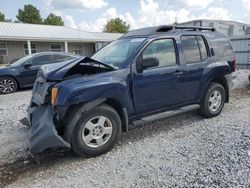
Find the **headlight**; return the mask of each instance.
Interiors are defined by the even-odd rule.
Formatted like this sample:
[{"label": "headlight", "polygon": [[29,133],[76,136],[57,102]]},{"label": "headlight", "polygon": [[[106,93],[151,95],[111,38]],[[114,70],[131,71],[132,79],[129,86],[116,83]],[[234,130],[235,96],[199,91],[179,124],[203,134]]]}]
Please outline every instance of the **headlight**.
[{"label": "headlight", "polygon": [[53,87],[51,93],[51,104],[54,106],[56,102],[58,91],[59,90],[55,87]]}]

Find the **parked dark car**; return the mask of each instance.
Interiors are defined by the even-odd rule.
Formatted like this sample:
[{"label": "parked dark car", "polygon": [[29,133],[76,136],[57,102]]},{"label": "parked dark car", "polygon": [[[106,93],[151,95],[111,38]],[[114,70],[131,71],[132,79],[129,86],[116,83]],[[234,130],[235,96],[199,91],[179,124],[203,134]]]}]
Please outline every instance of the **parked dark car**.
[{"label": "parked dark car", "polygon": [[70,54],[59,52],[43,52],[41,53],[37,53],[30,55],[24,57],[14,62],[14,63],[3,66],[0,67],[0,94],[6,94],[14,92],[18,89],[23,88],[32,87],[35,81],[39,68],[43,65],[62,62],[74,59],[78,56],[75,56]]},{"label": "parked dark car", "polygon": [[126,132],[130,129],[154,120],[190,110],[198,109],[201,115],[207,118],[211,118],[220,114],[225,103],[229,103],[229,95],[232,84],[231,73],[235,71],[235,63],[234,54],[228,38],[222,34],[217,32],[212,28],[169,26],[160,26],[141,29],[132,31],[104,47],[90,58],[84,57],[73,61],[69,64],[55,68],[49,65],[42,67],[40,71],[34,87],[28,117],[31,128],[30,149],[34,155],[48,148],[61,147],[68,147],[81,156],[96,156],[108,151],[114,146],[122,132]]}]

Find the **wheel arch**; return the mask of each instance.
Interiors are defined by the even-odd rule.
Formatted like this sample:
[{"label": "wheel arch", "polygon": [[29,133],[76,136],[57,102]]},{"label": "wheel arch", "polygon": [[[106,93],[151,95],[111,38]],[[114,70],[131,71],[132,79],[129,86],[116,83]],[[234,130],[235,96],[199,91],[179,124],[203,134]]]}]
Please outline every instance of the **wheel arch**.
[{"label": "wheel arch", "polygon": [[229,89],[226,78],[223,76],[219,76],[219,77],[214,78],[209,82],[212,83],[212,82],[221,84],[225,90],[226,95],[225,102],[228,103],[229,101]]},{"label": "wheel arch", "polygon": [[127,109],[124,107],[122,105],[119,101],[113,98],[108,98],[103,102],[106,104],[110,106],[116,110],[119,115],[121,119],[122,125],[122,132],[128,132],[128,116]]},{"label": "wheel arch", "polygon": [[228,103],[229,101],[229,88],[227,82],[227,81],[224,75],[222,76],[220,76],[214,77],[207,81],[207,83],[204,87],[204,89],[200,97],[200,101],[202,101],[202,100],[206,94],[207,90],[208,90],[211,83],[218,83],[222,85],[225,90],[226,97],[225,99],[225,103]]},{"label": "wheel arch", "polygon": [[[122,104],[117,100],[113,98],[102,98],[91,101],[82,103],[70,106],[65,113],[66,114],[63,118],[63,123],[65,127],[68,124],[76,123],[77,122],[72,122],[76,114],[80,114],[79,115],[98,106],[102,104],[106,104],[112,107],[118,114],[121,120],[122,126],[122,132],[127,132],[128,130],[128,117],[126,108],[122,106]],[[65,138],[68,142],[71,134],[71,132],[72,130],[70,130],[65,137]],[[80,110],[80,113],[76,113],[79,112]],[[63,134],[66,132],[64,131],[63,130],[64,133]]]}]

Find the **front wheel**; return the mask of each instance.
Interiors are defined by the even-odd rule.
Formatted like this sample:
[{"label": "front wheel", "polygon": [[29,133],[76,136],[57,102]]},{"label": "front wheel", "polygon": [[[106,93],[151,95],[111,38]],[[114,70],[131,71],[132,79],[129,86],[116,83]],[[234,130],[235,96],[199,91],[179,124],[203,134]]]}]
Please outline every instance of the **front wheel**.
[{"label": "front wheel", "polygon": [[205,117],[209,118],[217,116],[220,114],[224,106],[225,102],[225,90],[223,86],[221,84],[217,83],[211,83],[205,95],[202,100],[201,105],[200,114],[204,116]]},{"label": "front wheel", "polygon": [[75,153],[81,156],[97,156],[102,154],[110,150],[114,146],[118,139],[121,133],[121,121],[119,116],[117,112],[111,107],[107,105],[100,105],[89,111],[80,115],[80,116],[76,114],[75,118],[79,118],[72,121],[77,123],[73,125],[72,129],[68,129],[71,133],[70,139],[72,148]]}]

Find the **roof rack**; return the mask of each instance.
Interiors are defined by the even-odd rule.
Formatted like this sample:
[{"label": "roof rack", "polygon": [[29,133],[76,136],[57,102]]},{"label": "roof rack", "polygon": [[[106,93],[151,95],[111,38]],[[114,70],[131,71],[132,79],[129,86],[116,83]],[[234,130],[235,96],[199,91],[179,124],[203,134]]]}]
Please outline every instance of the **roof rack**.
[{"label": "roof rack", "polygon": [[193,31],[197,30],[201,30],[199,31],[205,30],[209,30],[213,32],[217,30],[213,27],[205,27],[191,26],[181,26],[175,25],[174,24],[173,29],[177,29],[190,30],[195,30]]},{"label": "roof rack", "polygon": [[143,28],[135,30],[133,30],[129,32],[122,36],[124,37],[135,36],[139,36],[152,35],[160,33],[165,33],[170,32],[174,30],[194,31],[204,31],[204,30],[208,31],[212,31],[212,32],[216,31],[216,29],[212,27],[204,27],[190,26],[172,25],[161,25],[163,26],[159,26]]}]

